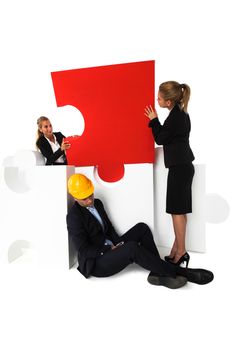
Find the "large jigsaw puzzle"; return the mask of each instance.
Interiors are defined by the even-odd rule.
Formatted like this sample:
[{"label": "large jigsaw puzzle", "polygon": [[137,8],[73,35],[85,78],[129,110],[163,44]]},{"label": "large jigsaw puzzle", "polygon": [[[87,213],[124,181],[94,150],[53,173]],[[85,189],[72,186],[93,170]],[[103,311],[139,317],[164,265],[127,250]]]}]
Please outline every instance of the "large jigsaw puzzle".
[{"label": "large jigsaw puzzle", "polygon": [[97,166],[99,178],[107,182],[114,182],[120,180],[124,175],[124,164],[154,163],[154,141],[151,132],[147,126],[148,120],[144,116],[145,105],[154,104],[154,61],[143,61],[130,63],[54,72],[51,73],[57,105],[59,107],[71,105],[77,108],[83,115],[85,122],[85,128],[83,134],[79,137],[70,137],[71,148],[67,152],[68,164],[76,166]]}]

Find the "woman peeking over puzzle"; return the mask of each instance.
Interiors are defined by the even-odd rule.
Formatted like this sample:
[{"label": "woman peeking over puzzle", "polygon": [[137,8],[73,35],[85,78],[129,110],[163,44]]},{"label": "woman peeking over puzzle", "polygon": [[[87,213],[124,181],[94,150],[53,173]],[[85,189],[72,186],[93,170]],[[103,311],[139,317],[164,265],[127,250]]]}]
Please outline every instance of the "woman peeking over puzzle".
[{"label": "woman peeking over puzzle", "polygon": [[43,116],[37,119],[38,130],[37,131],[37,136],[36,145],[42,154],[46,159],[46,165],[67,165],[66,150],[70,148],[70,143],[65,140],[65,136],[60,132],[53,132],[53,128],[50,121],[47,117]]}]

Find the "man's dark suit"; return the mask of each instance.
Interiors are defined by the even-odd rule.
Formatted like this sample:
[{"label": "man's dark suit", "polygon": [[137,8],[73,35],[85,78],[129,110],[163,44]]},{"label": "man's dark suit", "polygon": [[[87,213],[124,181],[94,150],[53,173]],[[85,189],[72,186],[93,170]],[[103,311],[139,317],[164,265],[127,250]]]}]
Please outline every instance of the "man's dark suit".
[{"label": "man's dark suit", "polygon": [[[60,164],[55,161],[61,156],[65,157],[64,158],[64,163],[60,163],[65,165],[67,164],[67,160],[65,154],[65,152],[60,149],[53,153],[51,146],[48,141],[44,136],[42,136],[37,140],[36,144],[39,149],[43,155],[46,159],[46,165],[53,165]],[[56,139],[60,146],[61,146],[63,138],[65,138],[65,136],[60,132],[54,132],[54,134],[56,137]]]},{"label": "man's dark suit", "polygon": [[[120,271],[130,264],[134,262],[146,269],[152,271],[165,275],[176,276],[176,271],[175,267],[161,260],[150,230],[146,224],[140,223],[131,228],[130,230],[121,236],[118,236],[105,211],[102,203],[99,199],[95,199],[94,204],[104,224],[104,230],[96,218],[90,213],[88,209],[79,205],[76,201],[67,216],[67,225],[68,231],[74,243],[78,253],[78,257],[79,265],[78,269],[86,278],[92,275],[100,277],[106,277],[114,274]],[[109,239],[115,245],[121,241],[125,241],[123,245],[113,250],[110,245],[105,245],[105,239]]]},{"label": "man's dark suit", "polygon": [[107,250],[111,248],[110,246],[104,246],[105,237],[109,239],[115,244],[120,243],[120,238],[115,231],[104,209],[103,205],[101,201],[97,199],[95,199],[94,203],[97,210],[103,221],[105,229],[104,233],[101,225],[95,217],[91,214],[87,208],[80,206],[76,201],[67,216],[67,225],[69,234],[72,238],[78,253],[79,271],[86,277],[88,277],[93,268],[95,263],[95,259]]}]

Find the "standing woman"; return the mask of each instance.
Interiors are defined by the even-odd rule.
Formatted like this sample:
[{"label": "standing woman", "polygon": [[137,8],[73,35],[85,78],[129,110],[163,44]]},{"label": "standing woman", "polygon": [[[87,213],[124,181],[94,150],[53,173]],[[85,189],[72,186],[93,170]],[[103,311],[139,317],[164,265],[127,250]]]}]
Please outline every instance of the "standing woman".
[{"label": "standing woman", "polygon": [[36,145],[46,159],[46,165],[67,165],[67,160],[66,156],[65,151],[70,148],[70,144],[64,141],[65,136],[60,132],[54,132],[53,134],[53,129],[49,119],[43,116],[37,119],[37,123],[38,127],[37,134],[37,138]]},{"label": "standing woman", "polygon": [[152,130],[153,135],[155,140],[158,145],[163,145],[165,166],[169,169],[168,173],[167,184],[166,212],[171,214],[175,236],[174,242],[169,256],[165,256],[165,260],[178,265],[185,262],[187,268],[190,257],[185,248],[185,241],[187,218],[186,214],[192,212],[192,198],[191,189],[194,172],[194,167],[192,163],[194,156],[189,144],[189,136],[191,128],[190,119],[187,110],[190,94],[190,87],[186,84],[180,84],[174,81],[168,81],[163,83],[159,86],[158,97],[158,103],[161,108],[166,108],[170,111],[168,116],[163,125],[159,122],[157,111],[150,106],[145,107],[145,115],[150,119],[149,126]]}]

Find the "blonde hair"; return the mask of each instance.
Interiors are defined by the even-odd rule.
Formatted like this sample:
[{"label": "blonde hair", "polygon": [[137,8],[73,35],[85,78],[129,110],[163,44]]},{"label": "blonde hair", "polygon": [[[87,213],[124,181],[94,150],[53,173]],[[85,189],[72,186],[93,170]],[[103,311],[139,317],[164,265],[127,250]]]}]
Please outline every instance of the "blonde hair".
[{"label": "blonde hair", "polygon": [[38,140],[43,134],[40,130],[42,126],[42,122],[47,121],[50,119],[44,116],[42,116],[38,118],[37,121],[37,125],[38,127],[37,132],[36,143]]},{"label": "blonde hair", "polygon": [[179,104],[182,110],[183,109],[186,113],[187,111],[188,104],[190,97],[191,91],[190,87],[186,84],[179,84],[178,82],[174,81],[169,81],[162,83],[159,87],[159,91],[162,95],[164,99],[165,100],[169,100],[175,104]]}]

